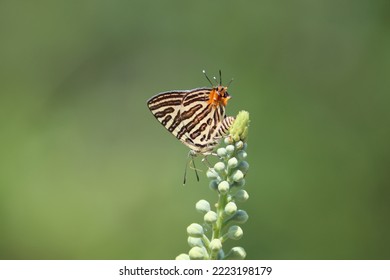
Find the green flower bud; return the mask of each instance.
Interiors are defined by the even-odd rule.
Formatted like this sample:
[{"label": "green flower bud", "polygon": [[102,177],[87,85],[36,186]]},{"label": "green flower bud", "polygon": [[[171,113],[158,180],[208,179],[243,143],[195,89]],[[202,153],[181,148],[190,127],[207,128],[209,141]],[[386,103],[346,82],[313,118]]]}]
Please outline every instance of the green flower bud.
[{"label": "green flower bud", "polygon": [[233,153],[235,149],[236,148],[232,145],[228,145],[226,148],[227,154],[232,155],[230,154],[234,154]]},{"label": "green flower bud", "polygon": [[239,171],[240,169],[243,173],[247,173],[248,169],[249,169],[249,165],[247,161],[243,161],[238,165]]},{"label": "green flower bud", "polygon": [[218,186],[218,191],[222,194],[226,194],[229,190],[230,186],[229,188],[229,183],[227,181],[223,181],[219,183]]},{"label": "green flower bud", "polygon": [[209,224],[215,223],[217,220],[217,213],[216,213],[213,211],[208,211],[204,216],[204,221]]},{"label": "green flower bud", "polygon": [[234,225],[229,228],[228,233],[227,233],[229,238],[234,240],[238,240],[243,236],[243,232],[241,228],[241,227]]},{"label": "green flower bud", "polygon": [[249,197],[248,193],[244,190],[240,189],[242,190],[237,191],[235,195],[234,196],[235,200],[239,202],[243,202],[247,201]]},{"label": "green flower bud", "polygon": [[249,113],[246,111],[240,111],[237,116],[233,124],[230,128],[230,134],[234,141],[244,140],[246,139],[248,134],[249,120]]},{"label": "green flower bud", "polygon": [[233,172],[232,177],[233,181],[238,182],[244,178],[244,174],[243,173],[241,170],[237,170]]},{"label": "green flower bud", "polygon": [[241,260],[245,259],[246,255],[246,254],[245,250],[241,247],[233,247],[225,257],[226,260]]},{"label": "green flower bud", "polygon": [[198,238],[203,236],[204,232],[203,227],[200,225],[196,223],[192,223],[191,225],[187,227],[187,234],[192,237],[198,237]]},{"label": "green flower bud", "polygon": [[222,244],[220,239],[213,239],[210,243],[210,248],[213,252],[217,252],[222,249]]},{"label": "green flower bud", "polygon": [[192,260],[203,260],[208,258],[208,255],[206,249],[202,247],[194,247],[190,249],[189,254],[189,258]]},{"label": "green flower bud", "polygon": [[204,247],[204,245],[201,238],[189,237],[188,236],[187,242],[190,247],[194,247],[196,246],[200,247]]},{"label": "green flower bud", "polygon": [[230,186],[233,187],[243,187],[245,184],[245,180],[244,178],[240,180],[241,181],[235,182]]},{"label": "green flower bud", "polygon": [[235,166],[236,168],[238,164],[238,160],[234,157],[233,157],[229,159],[228,162],[228,167],[231,169],[235,168]]},{"label": "green flower bud", "polygon": [[249,217],[246,212],[247,211],[241,210],[236,210],[238,211],[234,214],[235,215],[228,220],[231,221],[236,222],[241,224],[245,223],[248,219]]},{"label": "green flower bud", "polygon": [[214,179],[218,177],[218,175],[214,169],[210,168],[209,168],[206,173],[206,176],[210,179]]},{"label": "green flower bud", "polygon": [[241,150],[244,146],[244,144],[241,140],[235,143],[235,145],[236,149],[239,150]]},{"label": "green flower bud", "polygon": [[219,173],[223,173],[225,170],[225,164],[222,162],[217,162],[214,166],[215,171]]},{"label": "green flower bud", "polygon": [[233,139],[229,136],[227,137],[225,137],[224,142],[226,145],[232,144],[233,143]]},{"label": "green flower bud", "polygon": [[224,209],[224,212],[229,216],[230,216],[236,213],[237,211],[237,207],[235,203],[234,202],[230,202],[228,203],[227,203]]},{"label": "green flower bud", "polygon": [[227,153],[226,149],[222,147],[222,148],[217,149],[217,155],[220,157],[225,157]]},{"label": "green flower bud", "polygon": [[190,260],[190,258],[188,254],[185,254],[183,253],[179,255],[176,257],[176,260]]},{"label": "green flower bud", "polygon": [[238,159],[243,160],[247,157],[247,155],[246,151],[242,150],[240,150],[237,154]]},{"label": "green flower bud", "polygon": [[208,201],[204,200],[199,200],[196,204],[196,210],[201,213],[208,213],[206,212],[210,211],[210,205]]},{"label": "green flower bud", "polygon": [[212,191],[213,190],[218,190],[218,181],[216,180],[212,180],[211,182],[210,180],[209,187]]}]

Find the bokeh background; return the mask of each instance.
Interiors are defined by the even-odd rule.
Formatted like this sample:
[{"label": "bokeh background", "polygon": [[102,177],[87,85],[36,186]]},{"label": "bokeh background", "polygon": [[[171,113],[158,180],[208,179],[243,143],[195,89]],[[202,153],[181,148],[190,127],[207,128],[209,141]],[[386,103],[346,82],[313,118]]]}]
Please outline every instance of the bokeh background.
[{"label": "bokeh background", "polygon": [[[227,243],[228,247],[241,246],[247,250],[247,259],[390,259],[390,126],[390,8],[389,1],[338,0],[258,1],[81,1],[0,1],[0,8],[0,255],[0,259],[171,259],[188,250],[186,228],[190,223],[203,221],[193,206],[201,198],[216,202],[216,194],[209,190],[204,172],[198,184],[193,173],[188,173],[188,184],[183,188],[182,181],[188,149],[168,133],[154,118],[146,106],[146,100],[159,92],[175,89],[189,89],[209,85],[201,71],[205,68],[211,77],[222,70],[224,82],[234,79],[228,92],[233,96],[226,110],[230,116],[244,109],[251,113],[251,122],[248,151],[250,167],[247,179],[248,202],[239,206],[249,213],[249,221],[243,226],[244,236],[240,241]],[[198,167],[206,168],[197,160]]]}]

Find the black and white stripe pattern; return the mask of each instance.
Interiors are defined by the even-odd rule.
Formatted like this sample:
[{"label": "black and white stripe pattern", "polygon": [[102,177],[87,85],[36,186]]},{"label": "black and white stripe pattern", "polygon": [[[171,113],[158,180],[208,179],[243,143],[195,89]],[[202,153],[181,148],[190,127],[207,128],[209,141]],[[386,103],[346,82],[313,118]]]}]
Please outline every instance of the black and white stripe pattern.
[{"label": "black and white stripe pattern", "polygon": [[210,154],[223,136],[227,134],[229,128],[234,121],[234,117],[225,117],[225,103],[214,103],[212,99],[214,95],[218,99],[226,99],[230,98],[225,88],[220,87],[216,88],[199,88],[191,90],[173,91],[160,93],[148,100],[147,104],[152,113],[161,124],[170,132],[184,144],[190,148],[196,154]]}]

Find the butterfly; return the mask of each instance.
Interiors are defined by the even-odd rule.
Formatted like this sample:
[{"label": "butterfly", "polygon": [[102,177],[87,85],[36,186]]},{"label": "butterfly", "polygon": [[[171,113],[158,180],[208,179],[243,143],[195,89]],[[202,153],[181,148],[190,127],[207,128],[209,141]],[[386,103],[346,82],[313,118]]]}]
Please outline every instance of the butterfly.
[{"label": "butterfly", "polygon": [[221,71],[219,71],[220,77],[219,85],[214,86],[204,71],[203,72],[212,87],[205,87],[188,90],[176,90],[159,93],[148,100],[147,105],[154,116],[165,128],[185,145],[190,148],[190,154],[192,157],[200,154],[206,156],[212,154],[214,149],[219,143],[223,136],[227,134],[230,127],[234,121],[234,117],[226,116],[225,112],[225,108],[228,102],[231,97],[227,91],[228,87],[222,86]]}]

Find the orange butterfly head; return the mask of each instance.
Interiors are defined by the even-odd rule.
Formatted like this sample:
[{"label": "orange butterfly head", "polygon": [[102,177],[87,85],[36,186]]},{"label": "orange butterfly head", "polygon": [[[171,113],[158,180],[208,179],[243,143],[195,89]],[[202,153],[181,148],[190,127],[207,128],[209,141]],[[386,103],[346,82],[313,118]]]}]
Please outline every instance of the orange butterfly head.
[{"label": "orange butterfly head", "polygon": [[208,103],[211,104],[216,107],[221,106],[221,105],[225,107],[226,106],[228,101],[231,97],[228,93],[227,91],[227,87],[225,87],[220,85],[216,87],[215,87],[211,90],[209,95],[209,99]]}]

